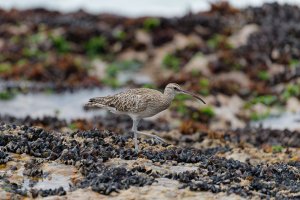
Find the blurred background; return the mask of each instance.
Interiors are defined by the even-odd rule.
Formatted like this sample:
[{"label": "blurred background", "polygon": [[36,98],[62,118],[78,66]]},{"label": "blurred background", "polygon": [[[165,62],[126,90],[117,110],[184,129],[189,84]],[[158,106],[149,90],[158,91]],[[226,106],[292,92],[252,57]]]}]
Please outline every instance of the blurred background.
[{"label": "blurred background", "polygon": [[[1,7],[5,9],[13,9],[11,8],[21,9],[44,8],[48,10],[53,10],[63,12],[72,12],[77,11],[81,9],[87,12],[95,14],[104,13],[108,13],[131,17],[150,16],[172,17],[176,17],[185,15],[189,11],[196,12],[208,10],[210,9],[210,4],[218,2],[217,0],[206,0],[202,1],[192,0],[166,0],[162,1],[156,0],[139,0],[141,1],[133,0],[128,1],[130,2],[125,2],[121,0],[113,0],[109,1],[97,0],[90,0],[86,1],[82,0],[62,0],[64,1],[56,0],[48,0],[44,1],[36,0],[21,1],[15,0],[11,0],[7,1],[2,1],[0,4]],[[247,0],[243,1],[235,0],[230,0],[226,2],[228,2],[233,6],[237,8],[244,8],[248,6],[260,6],[265,3],[270,3],[275,2],[283,4],[284,3],[298,5],[300,0]]]},{"label": "blurred background", "polygon": [[176,82],[185,88],[201,94],[209,104],[203,106],[185,96],[180,95],[176,97],[171,109],[150,120],[163,123],[172,128],[180,128],[184,132],[194,132],[199,129],[234,129],[248,126],[255,127],[260,126],[281,129],[299,130],[300,122],[299,111],[300,107],[299,98],[300,94],[299,83],[300,30],[298,25],[299,15],[298,1],[215,1],[173,0],[133,1],[127,2],[120,0],[105,1],[93,0],[85,1],[81,0],[47,1],[32,0],[24,1],[11,0],[0,2],[0,114],[3,122],[53,124],[52,120],[64,120],[68,127],[84,129],[93,127],[95,116],[104,117],[110,116],[103,111],[87,113],[81,107],[91,97],[108,95],[132,87],[147,87],[162,90],[167,83]]},{"label": "blurred background", "polygon": [[[51,199],[181,199],[185,197],[189,199],[299,199],[300,189],[300,32],[300,1],[268,1],[250,0],[214,1],[188,0],[0,0],[0,199],[19,199],[52,196]],[[168,142],[163,145],[149,138],[139,138],[139,154],[135,153],[131,130],[132,121],[129,117],[116,115],[103,111],[85,112],[83,106],[91,97],[111,95],[129,88],[146,87],[163,91],[166,85],[171,82],[178,83],[185,89],[201,95],[207,104],[203,104],[185,95],[177,95],[170,108],[154,117],[141,121],[138,129],[163,138]]]}]

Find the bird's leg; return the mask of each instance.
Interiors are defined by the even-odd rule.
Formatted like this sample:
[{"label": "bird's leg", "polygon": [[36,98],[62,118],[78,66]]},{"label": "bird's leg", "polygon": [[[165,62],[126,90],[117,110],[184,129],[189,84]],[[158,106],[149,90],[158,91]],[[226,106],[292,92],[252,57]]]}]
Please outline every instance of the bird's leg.
[{"label": "bird's leg", "polygon": [[153,135],[151,134],[138,131],[136,132],[141,135],[145,135],[149,137],[151,137],[159,141],[159,142],[166,143],[166,141],[158,136],[157,135]]},{"label": "bird's leg", "polygon": [[138,152],[138,146],[137,133],[138,135],[137,127],[140,120],[138,119],[133,119],[133,123],[132,130],[134,133],[134,140],[135,150],[137,154]]}]

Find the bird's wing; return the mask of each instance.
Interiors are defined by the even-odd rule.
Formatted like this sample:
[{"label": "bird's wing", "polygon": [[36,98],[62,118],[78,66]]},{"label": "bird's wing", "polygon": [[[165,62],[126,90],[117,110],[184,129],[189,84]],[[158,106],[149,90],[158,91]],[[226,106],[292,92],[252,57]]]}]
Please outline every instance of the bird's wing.
[{"label": "bird's wing", "polygon": [[153,93],[151,96],[151,91],[144,88],[139,88],[141,89],[130,89],[124,92],[115,95],[113,99],[113,104],[117,111],[124,112],[138,113],[143,111],[147,109],[148,103],[153,100]]},{"label": "bird's wing", "polygon": [[85,105],[87,106],[85,107],[104,108],[109,108],[117,110],[115,111],[123,112],[138,113],[143,111],[147,109],[149,102],[154,101],[162,94],[158,91],[150,89],[142,88],[138,88],[140,89],[130,89],[124,92],[119,93],[114,95],[103,97],[97,97],[90,99],[89,103]]}]

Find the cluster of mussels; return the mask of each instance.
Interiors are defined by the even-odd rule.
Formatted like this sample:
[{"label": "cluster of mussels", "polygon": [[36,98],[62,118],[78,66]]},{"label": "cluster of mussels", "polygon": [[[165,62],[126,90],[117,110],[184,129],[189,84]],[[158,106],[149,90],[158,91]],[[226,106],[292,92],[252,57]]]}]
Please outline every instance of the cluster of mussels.
[{"label": "cluster of mussels", "polygon": [[44,173],[43,174],[43,170],[40,169],[41,162],[35,159],[33,159],[31,160],[24,165],[25,170],[23,171],[23,175],[29,176],[32,177],[42,177]]},{"label": "cluster of mussels", "polygon": [[[296,69],[289,66],[293,61],[298,60],[300,56],[299,45],[300,45],[298,36],[300,32],[298,27],[299,15],[299,7],[288,5],[280,5],[276,3],[272,4],[266,4],[261,7],[255,8],[249,8],[244,11],[250,23],[254,23],[260,26],[260,30],[249,37],[247,44],[235,50],[236,55],[243,57],[248,63],[247,71],[254,77],[256,75],[252,72],[258,68],[265,70],[268,68],[276,67],[276,65],[270,65],[271,62],[285,66],[285,70],[265,80],[268,85],[275,85],[284,82],[295,81],[300,76],[300,72],[298,68],[299,62],[295,63]],[[280,25],[280,30],[277,29]],[[255,69],[251,68],[253,65]]]},{"label": "cluster of mussels", "polygon": [[[218,151],[225,152],[230,148],[216,148],[203,150],[175,147],[167,145],[161,146],[151,140],[145,140],[144,142],[147,147],[155,146],[160,148],[148,148],[144,147],[139,154],[135,153],[132,146],[128,145],[129,136],[123,136],[117,135],[112,132],[95,130],[83,131],[78,131],[68,134],[48,132],[40,128],[36,128],[25,126],[13,126],[2,123],[0,127],[0,137],[1,155],[6,155],[10,153],[27,154],[45,161],[50,160],[54,160],[69,165],[73,165],[79,169],[83,176],[82,180],[73,185],[72,189],[91,187],[95,191],[104,194],[109,194],[112,192],[127,189],[131,186],[141,187],[146,185],[150,185],[158,178],[162,177],[177,180],[182,183],[182,188],[187,187],[194,191],[210,191],[215,193],[220,192],[234,193],[246,197],[259,194],[262,197],[274,197],[282,199],[296,196],[300,191],[300,163],[296,162],[269,164],[261,164],[256,166],[231,159],[221,158],[215,155]],[[197,171],[165,174],[141,166],[130,169],[124,167],[108,166],[104,164],[111,159],[116,158],[127,160],[134,160],[140,157],[142,157],[150,161],[164,163],[170,161],[175,161],[178,163],[199,163]],[[62,187],[55,190],[33,190],[29,191],[20,189],[22,187],[6,180],[6,187],[8,185],[11,191],[24,196],[30,195],[35,198],[38,195],[44,196],[51,195],[63,195],[67,193]],[[25,173],[32,176],[41,176],[43,172],[37,169],[41,162],[34,160],[25,164],[25,169],[29,169]],[[8,161],[1,159],[4,163]]]},{"label": "cluster of mussels", "polygon": [[283,200],[286,196],[280,193],[287,189],[292,197],[298,198],[294,194],[298,193],[300,184],[299,179],[299,173],[300,167],[299,163],[293,162],[285,164],[280,163],[272,165],[263,164],[255,166],[232,159],[221,159],[217,157],[211,157],[200,162],[200,166],[197,172],[190,172],[174,173],[166,175],[166,177],[176,179],[185,184],[181,187],[188,187],[194,191],[210,191],[214,193],[221,192],[225,192],[228,194],[234,193],[244,197],[249,197],[255,194],[258,194],[262,197],[275,197]]},{"label": "cluster of mussels", "polygon": [[1,150],[0,151],[0,164],[4,164],[10,160],[10,159],[9,155],[5,152]]},{"label": "cluster of mussels", "polygon": [[300,132],[298,131],[292,131],[287,129],[283,130],[266,129],[259,127],[260,128],[255,128],[247,126],[247,127],[241,129],[237,129],[233,131],[227,131],[223,137],[226,137],[229,141],[238,143],[242,142],[246,142],[254,145],[255,146],[263,146],[264,144],[275,145],[281,145],[287,147],[292,147],[299,148],[300,146]]}]

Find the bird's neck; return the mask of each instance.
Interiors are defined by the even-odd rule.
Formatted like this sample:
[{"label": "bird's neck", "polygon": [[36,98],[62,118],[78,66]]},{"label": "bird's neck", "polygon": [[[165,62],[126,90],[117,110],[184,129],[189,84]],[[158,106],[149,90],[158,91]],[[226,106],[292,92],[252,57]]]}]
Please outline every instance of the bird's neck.
[{"label": "bird's neck", "polygon": [[169,89],[165,89],[164,92],[164,96],[166,101],[170,104],[174,98],[175,96],[175,92]]}]

